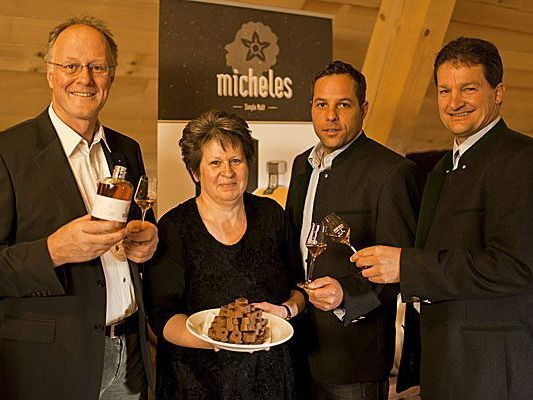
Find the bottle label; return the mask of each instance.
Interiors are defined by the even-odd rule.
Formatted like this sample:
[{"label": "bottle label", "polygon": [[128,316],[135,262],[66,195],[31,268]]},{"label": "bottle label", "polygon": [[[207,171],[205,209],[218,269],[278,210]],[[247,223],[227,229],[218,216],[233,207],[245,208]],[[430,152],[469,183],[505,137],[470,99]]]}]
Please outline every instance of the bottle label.
[{"label": "bottle label", "polygon": [[116,221],[121,222],[126,222],[128,215],[131,202],[123,200],[111,198],[97,194],[94,202],[92,210],[91,215],[97,218],[104,220]]}]

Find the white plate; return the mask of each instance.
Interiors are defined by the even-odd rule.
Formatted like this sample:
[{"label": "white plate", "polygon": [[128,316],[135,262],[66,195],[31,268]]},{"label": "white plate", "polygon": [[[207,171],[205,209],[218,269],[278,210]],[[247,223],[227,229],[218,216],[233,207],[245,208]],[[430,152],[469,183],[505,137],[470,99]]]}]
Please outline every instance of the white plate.
[{"label": "white plate", "polygon": [[214,317],[218,315],[220,308],[217,308],[198,312],[188,317],[186,321],[186,327],[192,335],[221,349],[238,352],[252,352],[264,350],[268,350],[272,347],[283,343],[290,339],[294,332],[293,328],[290,323],[278,316],[263,312],[263,317],[267,318],[269,322],[267,326],[271,327],[271,336],[270,341],[262,344],[236,344],[217,341],[210,338],[207,334],[209,328]]}]

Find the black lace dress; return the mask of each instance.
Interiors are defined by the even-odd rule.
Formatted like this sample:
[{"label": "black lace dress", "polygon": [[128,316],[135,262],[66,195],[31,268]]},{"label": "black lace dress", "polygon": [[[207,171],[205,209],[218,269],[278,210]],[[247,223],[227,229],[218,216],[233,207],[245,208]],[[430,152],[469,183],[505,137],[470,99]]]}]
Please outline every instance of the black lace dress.
[{"label": "black lace dress", "polygon": [[288,299],[301,273],[294,255],[298,252],[297,244],[288,230],[281,207],[274,201],[245,193],[244,200],[247,219],[247,229],[241,240],[235,245],[225,245],[217,241],[207,230],[201,219],[194,199],[189,200],[166,213],[158,223],[160,244],[154,261],[144,270],[148,287],[148,305],[151,317],[151,323],[159,338],[158,350],[156,394],[158,400],[175,399],[185,400],[216,399],[292,399],[294,395],[293,373],[287,344],[276,346],[267,351],[244,353],[187,348],[168,343],[162,337],[162,330],[169,318],[178,313],[189,315],[198,311],[219,307],[239,297],[246,297],[252,302],[264,301],[279,304]]}]

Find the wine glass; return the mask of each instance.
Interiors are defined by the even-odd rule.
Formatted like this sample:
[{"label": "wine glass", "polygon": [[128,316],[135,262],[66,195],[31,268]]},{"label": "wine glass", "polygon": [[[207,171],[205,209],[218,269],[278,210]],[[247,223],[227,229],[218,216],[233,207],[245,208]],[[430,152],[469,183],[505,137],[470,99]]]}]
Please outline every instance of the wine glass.
[{"label": "wine glass", "polygon": [[351,250],[355,253],[358,251],[351,245],[350,240],[350,228],[348,224],[344,221],[335,213],[331,213],[324,217],[321,223],[325,226],[326,234],[333,242],[343,244],[349,246]]},{"label": "wine glass", "polygon": [[146,213],[155,204],[157,197],[157,179],[152,176],[142,175],[139,180],[135,194],[134,199],[135,203],[141,208],[142,213],[142,217],[141,221],[144,221]]},{"label": "wine glass", "polygon": [[301,288],[306,289],[308,285],[312,280],[314,266],[315,260],[322,252],[326,250],[327,245],[325,235],[325,227],[324,225],[312,222],[311,226],[306,242],[306,246],[309,252],[310,256],[308,260],[307,276],[305,281],[297,284]]}]

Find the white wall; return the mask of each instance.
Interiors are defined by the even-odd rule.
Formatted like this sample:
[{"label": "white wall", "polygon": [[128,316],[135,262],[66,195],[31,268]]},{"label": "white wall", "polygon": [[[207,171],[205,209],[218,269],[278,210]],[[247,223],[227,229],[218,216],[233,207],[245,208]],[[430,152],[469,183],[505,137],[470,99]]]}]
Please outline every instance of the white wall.
[{"label": "white wall", "polygon": [[[258,161],[259,171],[258,181],[259,187],[266,187],[268,178],[265,162],[273,160],[285,160],[287,164],[287,173],[280,177],[280,185],[289,185],[290,173],[294,157],[317,142],[311,122],[307,123],[249,123],[253,137],[259,141]],[[181,134],[186,122],[160,122],[158,124],[158,198],[157,214],[158,218],[174,206],[194,196],[194,186],[184,166],[178,144]]]}]

